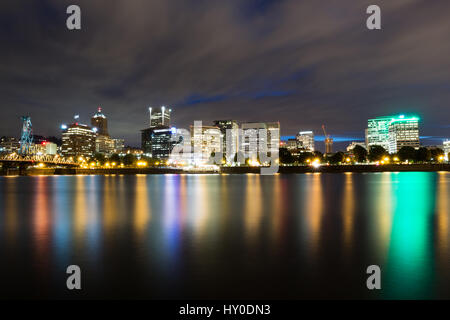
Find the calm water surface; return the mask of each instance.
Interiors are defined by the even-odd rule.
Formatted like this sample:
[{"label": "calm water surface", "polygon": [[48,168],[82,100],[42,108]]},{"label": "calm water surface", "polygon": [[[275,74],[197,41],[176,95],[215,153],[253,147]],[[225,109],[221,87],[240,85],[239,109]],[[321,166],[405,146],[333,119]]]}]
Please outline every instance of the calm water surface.
[{"label": "calm water surface", "polygon": [[[0,296],[4,298],[150,298],[154,299],[175,298],[248,298],[292,299],[303,298],[450,298],[450,173],[410,173],[331,174],[309,174],[268,176],[250,175],[176,175],[0,177]],[[75,292],[66,290],[66,267],[73,263],[82,268],[82,291]],[[366,290],[366,267],[373,263],[382,268],[382,291],[375,292]]]}]

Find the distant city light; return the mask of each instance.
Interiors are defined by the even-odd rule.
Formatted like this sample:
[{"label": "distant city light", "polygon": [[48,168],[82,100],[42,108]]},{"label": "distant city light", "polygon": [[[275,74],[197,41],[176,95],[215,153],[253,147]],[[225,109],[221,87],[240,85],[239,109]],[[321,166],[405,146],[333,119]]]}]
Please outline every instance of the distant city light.
[{"label": "distant city light", "polygon": [[66,124],[62,124],[61,127],[62,131],[63,130],[67,129],[67,125]]}]

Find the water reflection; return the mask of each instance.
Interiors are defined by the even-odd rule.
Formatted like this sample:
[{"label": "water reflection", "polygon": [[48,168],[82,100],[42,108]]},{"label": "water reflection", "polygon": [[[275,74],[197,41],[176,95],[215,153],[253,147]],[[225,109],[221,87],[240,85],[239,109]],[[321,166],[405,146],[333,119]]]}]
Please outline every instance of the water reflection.
[{"label": "water reflection", "polygon": [[353,182],[353,177],[352,173],[345,173],[345,182],[343,200],[342,214],[343,216],[343,244],[347,259],[349,257],[350,251],[353,246],[353,230],[355,215],[355,202],[358,200],[355,196]]},{"label": "water reflection", "polygon": [[3,196],[5,206],[4,210],[5,220],[4,224],[4,228],[6,231],[6,241],[12,245],[16,241],[17,237],[17,232],[19,224],[17,213],[18,208],[17,203],[17,178],[6,178],[4,182],[6,185],[4,189],[4,198]]},{"label": "water reflection", "polygon": [[304,190],[304,212],[302,215],[304,220],[303,223],[304,227],[302,230],[306,237],[308,245],[309,256],[311,261],[318,258],[319,241],[321,236],[321,225],[323,213],[323,201],[324,203],[323,195],[321,174],[319,173],[305,175],[306,184]]},{"label": "water reflection", "polygon": [[431,241],[432,237],[430,225],[434,207],[433,197],[435,189],[434,174],[420,172],[404,173],[392,174],[393,196],[395,200],[391,237],[388,255],[385,291],[386,296],[390,298],[430,298],[433,284],[433,272],[434,268]]},{"label": "water reflection", "polygon": [[[111,284],[121,279],[118,292],[139,293],[139,297],[210,298],[228,290],[230,297],[304,298],[319,296],[335,298],[356,297],[373,297],[357,279],[369,264],[379,264],[382,269],[382,298],[423,298],[448,296],[450,260],[450,173],[382,173],[378,174],[314,174],[265,176],[253,175],[192,175],[72,176],[0,178],[0,257],[9,263],[0,264],[0,274],[31,274],[24,285],[15,284],[20,292],[30,291],[30,298],[44,286],[60,289],[65,280],[65,266],[80,263],[91,279],[90,290],[99,289],[97,297],[109,297]],[[0,288],[1,296],[9,293],[7,284]],[[64,297],[64,293],[57,291],[53,297]],[[343,274],[339,280],[331,269]]]},{"label": "water reflection", "polygon": [[34,190],[33,213],[33,241],[35,248],[36,259],[38,267],[43,273],[48,266],[50,255],[49,249],[50,243],[50,235],[49,231],[51,222],[50,222],[49,199],[47,195],[48,191],[48,178],[41,176],[34,178],[36,189]]},{"label": "water reflection", "polygon": [[255,241],[259,231],[261,224],[261,220],[263,212],[263,202],[261,184],[261,176],[254,174],[248,174],[247,177],[247,185],[245,189],[245,208],[244,213],[246,238],[248,243],[251,244]]},{"label": "water reflection", "polygon": [[133,220],[135,232],[138,239],[138,241],[142,241],[143,236],[145,231],[147,230],[148,224],[151,219],[150,196],[148,190],[147,175],[136,175],[136,182],[134,192],[134,220]]},{"label": "water reflection", "polygon": [[438,185],[436,194],[437,212],[437,230],[438,252],[441,257],[444,258],[449,256],[450,249],[449,242],[450,237],[449,232],[449,226],[450,218],[449,220],[450,208],[449,204],[450,192],[450,177],[449,173],[439,172],[438,175]]}]

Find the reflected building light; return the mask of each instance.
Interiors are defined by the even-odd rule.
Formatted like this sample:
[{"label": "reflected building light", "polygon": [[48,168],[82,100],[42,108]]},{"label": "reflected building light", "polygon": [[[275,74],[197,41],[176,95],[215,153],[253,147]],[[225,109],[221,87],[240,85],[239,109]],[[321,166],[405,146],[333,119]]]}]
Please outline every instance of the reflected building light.
[{"label": "reflected building light", "polygon": [[438,189],[436,193],[437,197],[437,229],[438,251],[444,264],[450,260],[450,252],[449,241],[450,237],[449,232],[449,216],[450,212],[449,201],[450,193],[449,195],[448,185],[450,181],[450,174],[446,172],[438,172]]},{"label": "reflected building light", "polygon": [[205,233],[207,225],[208,219],[208,212],[209,200],[207,190],[208,190],[208,186],[206,182],[206,175],[198,175],[196,176],[191,176],[191,183],[189,187],[194,193],[193,197],[193,201],[189,201],[191,205],[189,209],[189,218],[191,225],[193,225],[196,241],[201,241]]},{"label": "reflected building light", "polygon": [[348,254],[353,247],[354,243],[352,242],[353,238],[354,219],[355,211],[355,202],[356,200],[354,192],[353,181],[353,177],[352,173],[345,173],[345,181],[343,203],[343,207],[342,211],[343,215],[343,235],[344,249]]},{"label": "reflected building light", "polygon": [[86,231],[87,221],[87,216],[89,209],[86,203],[86,195],[87,189],[85,185],[85,181],[86,177],[84,176],[76,176],[75,187],[75,192],[74,215],[74,222],[75,236],[77,241],[77,246],[83,246],[82,242],[85,240],[84,235]]},{"label": "reflected building light", "polygon": [[270,213],[272,221],[271,225],[272,227],[272,243],[279,245],[281,241],[283,233],[285,215],[285,211],[284,204],[289,203],[287,198],[286,191],[287,191],[284,187],[284,180],[278,175],[273,176],[272,190],[271,201],[272,205]]},{"label": "reflected building light", "polygon": [[311,255],[312,260],[317,259],[318,249],[321,233],[321,227],[323,211],[323,197],[321,175],[320,173],[314,173],[308,177],[308,183],[305,200],[305,205],[306,221],[309,246],[309,251]]},{"label": "reflected building light", "polygon": [[140,241],[141,241],[144,234],[147,229],[149,221],[151,220],[151,209],[149,203],[150,196],[148,195],[147,177],[146,175],[137,175],[134,195],[135,195],[134,208],[134,229],[135,229]]},{"label": "reflected building light", "polygon": [[50,228],[48,184],[48,177],[40,176],[37,179],[37,187],[34,193],[33,210],[33,241],[36,246],[36,258],[38,262],[37,264],[43,273],[48,266],[50,257],[49,247],[50,249]]},{"label": "reflected building light", "polygon": [[261,225],[262,213],[263,210],[262,205],[263,201],[261,187],[261,177],[258,173],[258,175],[248,175],[246,190],[245,205],[245,209],[244,213],[245,219],[245,231],[247,240],[250,242],[254,241],[258,233],[259,229]]}]

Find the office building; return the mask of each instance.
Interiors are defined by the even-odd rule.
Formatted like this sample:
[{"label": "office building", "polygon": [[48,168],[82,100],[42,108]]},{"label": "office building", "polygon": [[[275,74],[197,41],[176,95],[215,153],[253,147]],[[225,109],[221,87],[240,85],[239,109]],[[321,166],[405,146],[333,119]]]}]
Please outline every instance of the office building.
[{"label": "office building", "polygon": [[96,144],[96,133],[92,129],[92,128],[86,125],[77,123],[74,123],[68,126],[63,124],[62,128],[62,143],[61,152],[63,156],[70,157],[74,157],[83,156],[88,157],[92,156],[95,152]]},{"label": "office building", "polygon": [[142,148],[144,154],[150,157],[160,159],[169,159],[170,154],[176,142],[174,138],[173,138],[176,132],[176,128],[171,128],[163,126],[159,126],[141,130],[141,134]]},{"label": "office building", "polygon": [[220,130],[222,138],[222,150],[221,150],[223,154],[226,158],[227,163],[232,163],[236,153],[238,152],[239,130],[239,126],[236,120],[215,120],[214,125]]},{"label": "office building", "polygon": [[100,106],[97,111],[91,119],[91,124],[92,128],[96,128],[93,130],[96,131],[98,135],[105,136],[109,137],[108,128],[108,122],[106,116],[102,113],[102,109]]},{"label": "office building", "polygon": [[388,130],[389,136],[389,153],[394,153],[398,152],[401,148],[407,146],[417,148],[419,148],[420,144],[419,135],[419,119],[416,117],[406,117],[402,115],[401,116],[394,118],[390,121]]},{"label": "office building", "polygon": [[96,148],[95,148],[97,153],[100,153],[109,156],[116,152],[115,151],[115,146],[114,139],[112,139],[108,136],[104,135],[99,135],[98,132],[96,138],[95,142]]},{"label": "office building", "polygon": [[13,137],[1,137],[0,140],[0,153],[11,153],[18,152],[18,151],[20,147],[20,143],[18,139]]},{"label": "office building", "polygon": [[249,159],[253,161],[258,160],[261,152],[264,152],[268,157],[278,155],[280,142],[280,126],[279,122],[271,122],[267,123],[259,122],[252,122],[250,123],[242,123],[241,128],[242,131],[239,143],[239,151],[242,151],[245,159]]},{"label": "office building", "polygon": [[160,107],[149,107],[150,124],[150,128],[165,126],[166,127],[170,127],[171,111],[171,109],[169,109],[164,106]]},{"label": "office building", "polygon": [[298,142],[298,148],[306,152],[314,152],[315,150],[314,139],[314,135],[313,131],[300,131],[296,136],[296,138]]},{"label": "office building", "polygon": [[394,117],[390,116],[377,117],[377,118],[368,120],[368,127],[366,131],[366,143],[368,150],[371,147],[376,145],[381,146],[390,153],[395,153],[404,146],[409,146],[417,148],[420,146],[419,135],[419,117],[406,117],[402,115]]},{"label": "office building", "polygon": [[366,144],[369,149],[373,146],[377,145],[382,147],[386,150],[389,150],[389,125],[393,117],[378,117],[374,119],[368,119],[368,127],[366,131]]},{"label": "office building", "polygon": [[113,141],[114,149],[114,153],[119,154],[123,152],[124,148],[124,139],[112,139]]},{"label": "office building", "polygon": [[[216,153],[221,153],[223,144],[222,141],[222,135],[221,130],[216,126],[212,126],[196,125],[190,127],[191,136],[192,152],[192,160],[196,165],[207,164],[212,164],[211,157],[216,156]],[[216,161],[220,162],[214,164],[221,164],[224,154]]]},{"label": "office building", "polygon": [[443,143],[444,156],[446,161],[450,161],[450,155],[449,157],[450,149],[450,140],[445,140]]}]

